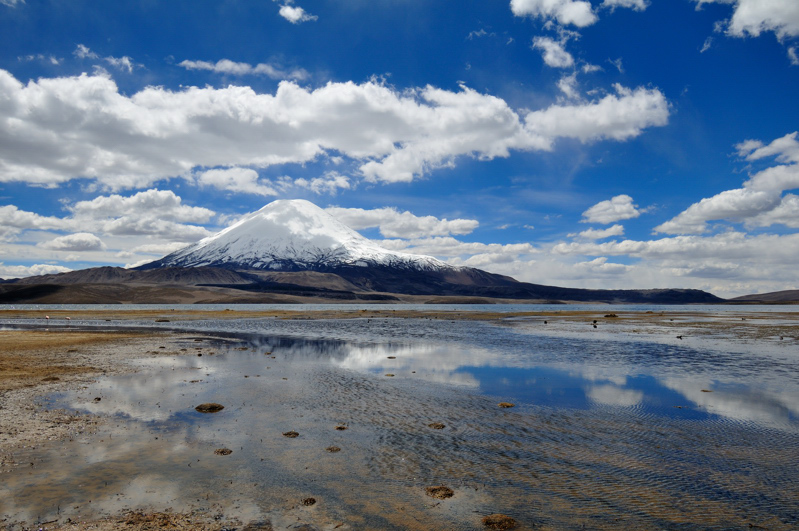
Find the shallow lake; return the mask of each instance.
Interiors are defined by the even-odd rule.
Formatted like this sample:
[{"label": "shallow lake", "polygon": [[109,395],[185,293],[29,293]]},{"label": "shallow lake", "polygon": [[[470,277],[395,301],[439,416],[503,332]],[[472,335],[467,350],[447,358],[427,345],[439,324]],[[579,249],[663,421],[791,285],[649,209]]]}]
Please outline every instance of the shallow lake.
[{"label": "shallow lake", "polygon": [[[139,373],[105,378],[81,391],[48,397],[47,406],[112,416],[115,421],[94,436],[42,447],[18,459],[30,459],[37,466],[4,475],[0,491],[0,511],[9,522],[88,517],[139,507],[215,510],[246,522],[270,522],[275,528],[364,529],[476,529],[484,515],[502,513],[512,516],[522,529],[641,528],[664,529],[797,528],[799,522],[799,353],[794,346],[717,341],[691,346],[668,338],[549,333],[523,320],[501,325],[477,322],[406,319],[280,321],[271,319],[169,323],[170,327],[196,335],[178,345],[184,352],[144,360]],[[426,486],[450,486],[455,496],[441,501],[426,495]],[[211,401],[226,406],[217,413],[197,413],[195,406]]]}]

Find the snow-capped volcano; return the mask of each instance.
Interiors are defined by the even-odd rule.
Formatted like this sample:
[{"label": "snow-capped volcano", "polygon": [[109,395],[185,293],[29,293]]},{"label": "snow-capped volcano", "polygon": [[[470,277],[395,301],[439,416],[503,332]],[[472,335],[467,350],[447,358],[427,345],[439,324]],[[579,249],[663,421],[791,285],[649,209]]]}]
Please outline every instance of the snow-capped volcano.
[{"label": "snow-capped volcano", "polygon": [[345,225],[311,202],[303,200],[276,200],[220,232],[140,268],[147,269],[162,267],[189,267],[212,266],[233,269],[249,269],[282,271],[319,270],[349,266],[386,266],[400,269],[422,271],[437,271],[457,269],[435,258],[386,250]]},{"label": "snow-capped volcano", "polygon": [[206,300],[261,301],[274,297],[321,297],[327,300],[397,301],[397,294],[432,297],[453,296],[476,300],[483,298],[513,300],[550,300],[663,303],[716,302],[721,299],[697,290],[590,290],[549,286],[519,282],[512,278],[472,268],[451,266],[435,258],[391,251],[382,248],[345,225],[312,203],[302,200],[278,200],[269,204],[222,231],[154,262],[140,266],[133,272],[105,268],[101,271],[92,271],[89,280],[85,272],[64,273],[39,282],[63,285],[71,281],[96,283],[105,278],[116,290],[121,277],[129,284],[139,283],[149,285],[155,282],[172,290],[193,286]]}]

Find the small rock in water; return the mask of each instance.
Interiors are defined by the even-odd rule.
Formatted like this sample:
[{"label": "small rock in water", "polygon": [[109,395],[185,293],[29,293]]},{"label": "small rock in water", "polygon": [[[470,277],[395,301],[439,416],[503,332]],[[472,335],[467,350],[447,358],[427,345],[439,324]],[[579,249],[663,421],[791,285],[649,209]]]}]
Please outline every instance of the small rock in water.
[{"label": "small rock in water", "polygon": [[512,518],[503,514],[494,514],[484,517],[482,520],[483,525],[489,529],[496,530],[509,530],[516,527],[516,521]]},{"label": "small rock in water", "polygon": [[315,504],[316,504],[316,502],[315,498],[310,497],[302,500],[302,504],[305,506],[311,506]]},{"label": "small rock in water", "polygon": [[439,430],[444,429],[446,426],[442,423],[435,422],[430,424],[429,423],[428,427]]},{"label": "small rock in water", "polygon": [[341,431],[347,430],[348,428],[347,426],[339,425],[335,427],[336,430]]},{"label": "small rock in water", "polygon": [[224,407],[223,405],[216,403],[204,403],[199,405],[195,409],[196,411],[204,413],[213,413],[221,411]]},{"label": "small rock in water", "polygon": [[446,499],[451,497],[454,495],[454,491],[448,487],[441,485],[443,486],[436,486],[426,487],[425,491],[427,495],[433,497],[437,499]]},{"label": "small rock in water", "polygon": [[340,451],[342,449],[336,446],[331,446],[326,448],[326,451],[330,453],[336,453]]},{"label": "small rock in water", "polygon": [[228,455],[232,454],[232,450],[231,450],[227,448],[219,448],[213,452],[217,455]]},{"label": "small rock in water", "polygon": [[515,404],[507,402],[502,402],[497,405],[501,408],[510,408],[515,407]]},{"label": "small rock in water", "polygon": [[289,432],[284,432],[283,435],[284,436],[288,438],[295,438],[299,436],[299,433],[295,431],[287,431]]}]

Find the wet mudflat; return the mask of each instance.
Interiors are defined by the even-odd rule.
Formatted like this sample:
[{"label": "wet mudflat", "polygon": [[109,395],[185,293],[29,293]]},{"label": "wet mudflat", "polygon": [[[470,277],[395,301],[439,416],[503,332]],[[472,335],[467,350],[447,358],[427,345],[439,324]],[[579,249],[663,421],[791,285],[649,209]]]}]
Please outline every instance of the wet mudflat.
[{"label": "wet mudflat", "polygon": [[541,332],[539,323],[497,324],[366,319],[281,325],[266,321],[237,322],[236,335],[209,337],[214,324],[193,324],[205,333],[168,347],[177,353],[142,358],[139,373],[104,377],[84,389],[48,397],[45,405],[112,418],[96,433],[14,452],[14,466],[4,468],[0,485],[1,524],[15,529],[49,521],[48,527],[135,510],[204,512],[245,525],[269,522],[274,528],[363,529],[480,529],[512,521],[516,529],[640,528],[651,529],[761,528],[790,530],[799,524],[799,380],[796,351],[775,339],[770,345],[740,342],[688,346],[666,334],[647,340]]}]

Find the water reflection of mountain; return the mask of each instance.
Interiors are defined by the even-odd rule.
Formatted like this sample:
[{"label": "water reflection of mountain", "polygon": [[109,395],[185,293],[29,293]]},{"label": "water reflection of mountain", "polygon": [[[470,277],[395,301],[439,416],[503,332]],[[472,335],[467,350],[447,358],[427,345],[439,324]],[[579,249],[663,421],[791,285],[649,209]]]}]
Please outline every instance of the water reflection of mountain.
[{"label": "water reflection of mountain", "polygon": [[[466,341],[427,341],[357,342],[340,339],[315,339],[252,334],[237,337],[250,350],[220,349],[217,358],[163,358],[152,363],[163,365],[155,374],[121,376],[100,385],[112,386],[125,397],[113,405],[86,397],[70,405],[97,413],[113,413],[147,421],[163,421],[185,408],[185,394],[202,389],[205,397],[236,395],[228,380],[231,374],[266,375],[266,368],[295,371],[331,369],[376,375],[392,374],[397,377],[462,388],[468,392],[510,398],[519,405],[586,410],[605,407],[624,408],[649,414],[697,420],[719,418],[793,431],[799,430],[799,387],[791,372],[786,372],[772,359],[715,351],[711,352],[654,343],[566,340],[518,335],[499,329],[492,339],[504,334],[494,347],[477,338],[474,345]],[[136,406],[151,399],[155,393],[163,398],[155,408],[143,409]],[[200,387],[186,382],[203,379]],[[285,385],[295,384],[291,377]]]}]

